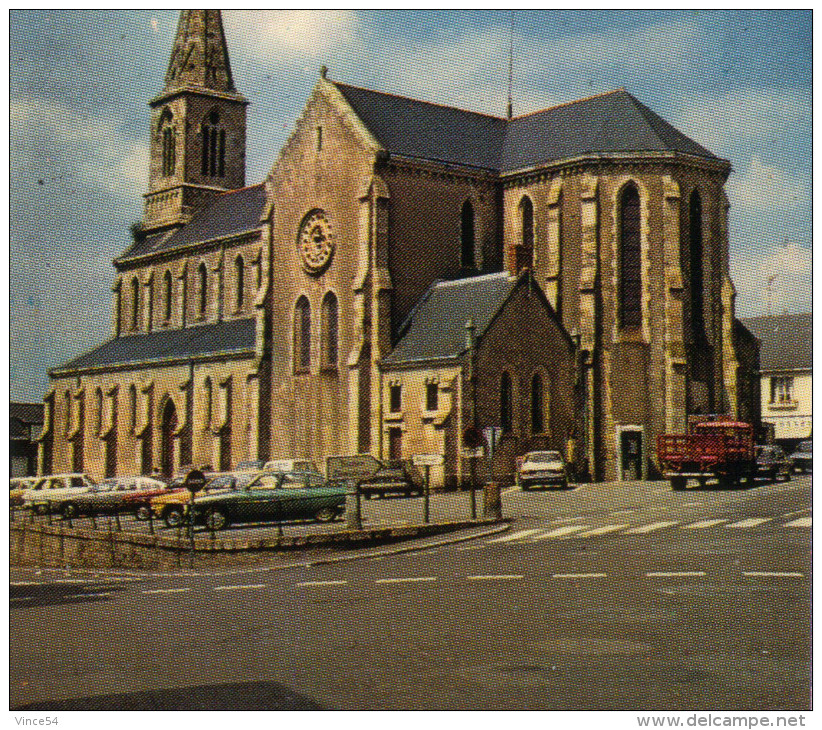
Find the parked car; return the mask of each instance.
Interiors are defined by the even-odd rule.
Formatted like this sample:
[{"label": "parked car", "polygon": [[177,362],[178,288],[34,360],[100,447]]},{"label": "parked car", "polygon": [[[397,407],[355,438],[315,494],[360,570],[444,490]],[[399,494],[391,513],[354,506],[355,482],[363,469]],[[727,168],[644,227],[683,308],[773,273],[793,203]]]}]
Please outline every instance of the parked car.
[{"label": "parked car", "polygon": [[313,460],[305,459],[278,459],[268,461],[263,465],[263,470],[267,472],[306,472],[320,474],[320,470],[317,465]]},{"label": "parked car", "polygon": [[202,523],[212,530],[221,530],[233,523],[243,523],[259,521],[274,521],[311,518],[321,522],[330,522],[343,512],[345,506],[346,490],[344,486],[326,484],[321,475],[307,472],[271,472],[261,474],[249,484],[237,490],[197,497],[194,502],[195,522]]},{"label": "parked car", "polygon": [[44,476],[32,487],[23,491],[23,506],[31,507],[35,512],[43,514],[49,511],[60,511],[62,504],[65,500],[85,492],[95,485],[95,481],[83,473],[69,473]]},{"label": "parked car", "polygon": [[23,504],[23,492],[27,489],[29,489],[37,483],[38,479],[37,477],[18,477],[16,478],[10,478],[10,506],[18,506]]},{"label": "parked car", "polygon": [[374,496],[384,497],[390,494],[401,496],[422,496],[424,489],[423,478],[418,468],[409,460],[380,460],[370,454],[359,454],[343,456],[330,456],[326,458],[326,476],[330,484],[341,485],[352,482],[356,482],[361,493],[368,499]]},{"label": "parked car", "polygon": [[757,475],[775,481],[780,477],[787,481],[791,480],[792,465],[791,461],[780,446],[774,445],[763,445],[755,447],[757,471]]},{"label": "parked car", "polygon": [[558,486],[563,489],[568,487],[567,472],[565,462],[560,452],[554,450],[530,451],[524,455],[516,470],[516,483],[524,492],[535,486]]},{"label": "parked car", "polygon": [[794,469],[803,473],[805,472],[812,471],[812,440],[806,440],[799,443],[795,451],[791,454],[790,459]]},{"label": "parked car", "polygon": [[265,460],[244,460],[237,463],[234,470],[237,471],[252,471],[259,472],[263,470],[266,464]]},{"label": "parked car", "polygon": [[[150,502],[150,509],[157,518],[162,519],[169,528],[177,527],[183,523],[186,509],[191,497],[189,491],[182,486],[183,478],[177,482],[173,482],[165,494],[155,497]],[[258,472],[238,472],[234,473],[217,474],[210,479],[198,496],[213,494],[238,489],[248,484],[258,476]]]},{"label": "parked car", "polygon": [[65,518],[83,514],[93,514],[123,512],[132,512],[140,519],[148,519],[147,509],[151,498],[165,492],[167,488],[164,482],[146,477],[120,477],[107,479],[83,493],[69,498],[62,502],[60,511]]}]

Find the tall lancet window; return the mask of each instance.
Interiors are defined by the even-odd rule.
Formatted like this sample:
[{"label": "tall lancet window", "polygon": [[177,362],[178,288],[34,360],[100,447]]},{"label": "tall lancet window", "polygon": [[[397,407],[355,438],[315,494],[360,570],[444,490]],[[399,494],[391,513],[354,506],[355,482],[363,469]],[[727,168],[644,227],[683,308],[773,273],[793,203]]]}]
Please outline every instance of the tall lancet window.
[{"label": "tall lancet window", "polygon": [[461,215],[461,266],[464,268],[475,268],[475,224],[473,207],[470,200],[466,200],[462,206]]},{"label": "tall lancet window", "polygon": [[162,143],[162,175],[166,177],[174,175],[176,167],[176,131],[173,122],[173,115],[167,108],[162,115],[160,125],[160,131]]},{"label": "tall lancet window", "polygon": [[201,154],[201,171],[203,176],[218,177],[225,177],[225,151],[226,135],[225,131],[220,125],[221,120],[218,110],[213,110],[201,126],[202,145]]},{"label": "tall lancet window", "polygon": [[690,198],[689,213],[689,239],[690,278],[691,328],[694,338],[704,337],[704,295],[703,246],[702,223],[702,209],[701,200],[698,192],[694,190]]},{"label": "tall lancet window", "polygon": [[531,200],[528,196],[524,196],[519,204],[519,208],[521,223],[521,239],[517,251],[516,269],[518,274],[524,268],[533,266],[534,232],[534,217],[533,204]]},{"label": "tall lancet window", "polygon": [[622,192],[619,205],[619,321],[621,327],[632,327],[641,325],[642,317],[641,295],[642,291],[640,201],[639,193],[635,185],[629,184]]}]

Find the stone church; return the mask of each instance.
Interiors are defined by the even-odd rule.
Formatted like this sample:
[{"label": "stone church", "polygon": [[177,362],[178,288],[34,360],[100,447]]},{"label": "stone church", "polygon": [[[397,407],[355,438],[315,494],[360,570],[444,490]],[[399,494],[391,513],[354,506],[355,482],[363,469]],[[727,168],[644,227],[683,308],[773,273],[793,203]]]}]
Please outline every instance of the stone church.
[{"label": "stone church", "polygon": [[457,485],[467,478],[462,439],[468,427],[500,434],[491,468],[495,479],[510,480],[516,456],[534,447],[570,449],[577,471],[595,479],[636,479],[654,474],[654,442],[659,433],[685,430],[688,414],[719,412],[755,419],[757,343],[734,317],[735,290],[729,274],[727,178],[732,166],[675,129],[623,89],[517,117],[495,117],[339,83],[324,68],[300,118],[264,182],[245,186],[246,99],[235,87],[219,10],[182,10],[163,91],[150,101],[150,170],[143,221],[130,245],[114,262],[112,339],[52,371],[39,447],[39,472],[84,471],[95,476],[175,471],[190,464],[228,470],[240,461],[369,452],[386,458],[438,452],[447,458],[433,476],[436,484]]}]

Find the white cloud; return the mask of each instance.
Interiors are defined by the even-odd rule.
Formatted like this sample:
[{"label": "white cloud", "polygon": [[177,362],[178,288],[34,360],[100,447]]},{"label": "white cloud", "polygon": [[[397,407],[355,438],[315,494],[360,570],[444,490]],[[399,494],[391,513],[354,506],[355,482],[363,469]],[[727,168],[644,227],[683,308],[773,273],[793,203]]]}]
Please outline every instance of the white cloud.
[{"label": "white cloud", "polygon": [[265,58],[272,58],[272,53],[277,60],[292,60],[282,57],[321,59],[337,47],[357,44],[360,28],[360,22],[356,13],[349,10],[329,10],[323,11],[301,10],[237,10],[223,12],[223,19],[229,44],[232,49],[241,47],[246,53]]},{"label": "white cloud", "polygon": [[809,213],[811,205],[811,186],[808,182],[778,167],[764,163],[758,155],[753,155],[747,168],[740,174],[732,174],[727,183],[727,189],[732,208],[757,209],[770,216],[777,214],[781,216],[798,212]]},{"label": "white cloud", "polygon": [[[786,241],[764,247],[739,247],[731,260],[731,273],[738,293],[737,316],[753,316],[767,314],[769,303],[771,314],[806,312],[812,311],[812,251],[810,247],[802,246],[794,242]],[[768,279],[772,279],[768,295]]]}]

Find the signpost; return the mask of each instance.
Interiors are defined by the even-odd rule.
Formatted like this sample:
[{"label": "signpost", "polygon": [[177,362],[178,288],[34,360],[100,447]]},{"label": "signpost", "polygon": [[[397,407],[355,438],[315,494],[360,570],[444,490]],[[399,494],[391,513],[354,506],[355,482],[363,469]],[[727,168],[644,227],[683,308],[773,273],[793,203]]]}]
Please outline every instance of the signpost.
[{"label": "signpost", "polygon": [[472,520],[476,520],[477,516],[475,491],[476,487],[476,459],[482,457],[485,452],[486,441],[482,432],[477,428],[472,426],[466,429],[463,434],[463,453],[465,457],[469,459],[471,478],[470,490],[471,502],[471,512]]},{"label": "signpost", "polygon": [[412,462],[415,466],[424,467],[425,471],[424,502],[424,524],[430,522],[430,470],[431,466],[441,466],[444,462],[444,456],[440,454],[420,454],[412,456]]},{"label": "signpost", "polygon": [[190,562],[192,569],[194,562],[194,498],[195,494],[203,489],[207,481],[203,472],[197,469],[192,469],[186,476],[182,486],[190,492],[189,503],[189,515],[188,526],[190,549]]}]

